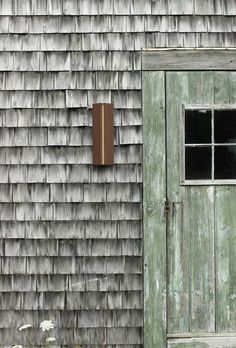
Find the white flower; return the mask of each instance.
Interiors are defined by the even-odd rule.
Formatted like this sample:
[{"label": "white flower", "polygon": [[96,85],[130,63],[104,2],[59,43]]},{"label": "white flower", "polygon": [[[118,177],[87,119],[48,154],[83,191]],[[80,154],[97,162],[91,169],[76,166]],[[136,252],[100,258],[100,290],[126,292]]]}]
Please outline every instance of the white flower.
[{"label": "white flower", "polygon": [[13,348],[23,348],[23,346],[21,345],[14,345]]},{"label": "white flower", "polygon": [[56,338],[52,337],[48,337],[46,340],[46,342],[52,342],[56,341]]},{"label": "white flower", "polygon": [[52,321],[53,320],[45,320],[40,323],[40,327],[42,330],[43,331],[47,331],[54,328],[55,325],[54,324]]},{"label": "white flower", "polygon": [[26,324],[22,326],[19,328],[19,331],[25,330],[33,326],[30,324]]}]

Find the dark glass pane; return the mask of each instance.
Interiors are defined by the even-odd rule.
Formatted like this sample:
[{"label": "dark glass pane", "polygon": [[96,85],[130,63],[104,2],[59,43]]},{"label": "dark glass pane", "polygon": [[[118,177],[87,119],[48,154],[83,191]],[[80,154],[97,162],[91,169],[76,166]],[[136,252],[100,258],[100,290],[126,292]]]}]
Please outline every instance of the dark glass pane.
[{"label": "dark glass pane", "polygon": [[235,179],[236,177],[236,146],[232,145],[234,146],[215,146],[215,179]]},{"label": "dark glass pane", "polygon": [[190,180],[211,179],[211,147],[186,147],[185,152],[185,180]]},{"label": "dark glass pane", "polygon": [[209,110],[186,110],[185,113],[185,142],[186,144],[203,143],[211,143],[211,111]]},{"label": "dark glass pane", "polygon": [[215,110],[214,121],[214,129],[215,143],[236,143],[236,110]]}]

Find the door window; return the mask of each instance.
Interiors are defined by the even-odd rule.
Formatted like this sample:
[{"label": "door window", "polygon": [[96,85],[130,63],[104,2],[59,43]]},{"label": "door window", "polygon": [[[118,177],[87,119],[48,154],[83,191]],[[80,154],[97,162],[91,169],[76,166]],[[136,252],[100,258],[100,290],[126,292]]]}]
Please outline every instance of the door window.
[{"label": "door window", "polygon": [[196,184],[200,182],[204,184],[213,183],[219,183],[229,181],[236,184],[236,109],[194,109],[188,108],[184,110],[184,123],[183,170],[183,183],[188,184]]}]

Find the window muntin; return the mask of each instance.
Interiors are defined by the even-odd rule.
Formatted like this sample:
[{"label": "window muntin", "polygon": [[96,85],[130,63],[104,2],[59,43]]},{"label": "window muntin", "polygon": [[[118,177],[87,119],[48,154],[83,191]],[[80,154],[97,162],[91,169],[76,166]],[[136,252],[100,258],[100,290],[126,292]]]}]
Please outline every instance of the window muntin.
[{"label": "window muntin", "polygon": [[186,108],[184,111],[184,123],[183,127],[184,131],[183,137],[184,141],[183,148],[183,183],[186,184],[213,184],[230,182],[236,184],[236,109],[230,108],[226,108],[222,109],[218,108]]}]

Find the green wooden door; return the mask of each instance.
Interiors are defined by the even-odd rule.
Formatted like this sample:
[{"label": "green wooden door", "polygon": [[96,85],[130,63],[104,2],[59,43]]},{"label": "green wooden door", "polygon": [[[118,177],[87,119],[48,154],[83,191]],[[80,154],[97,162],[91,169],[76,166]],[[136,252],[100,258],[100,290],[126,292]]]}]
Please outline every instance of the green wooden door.
[{"label": "green wooden door", "polygon": [[145,347],[196,348],[236,347],[236,173],[236,149],[235,144],[236,138],[236,72],[144,72],[144,216],[145,290]]}]

